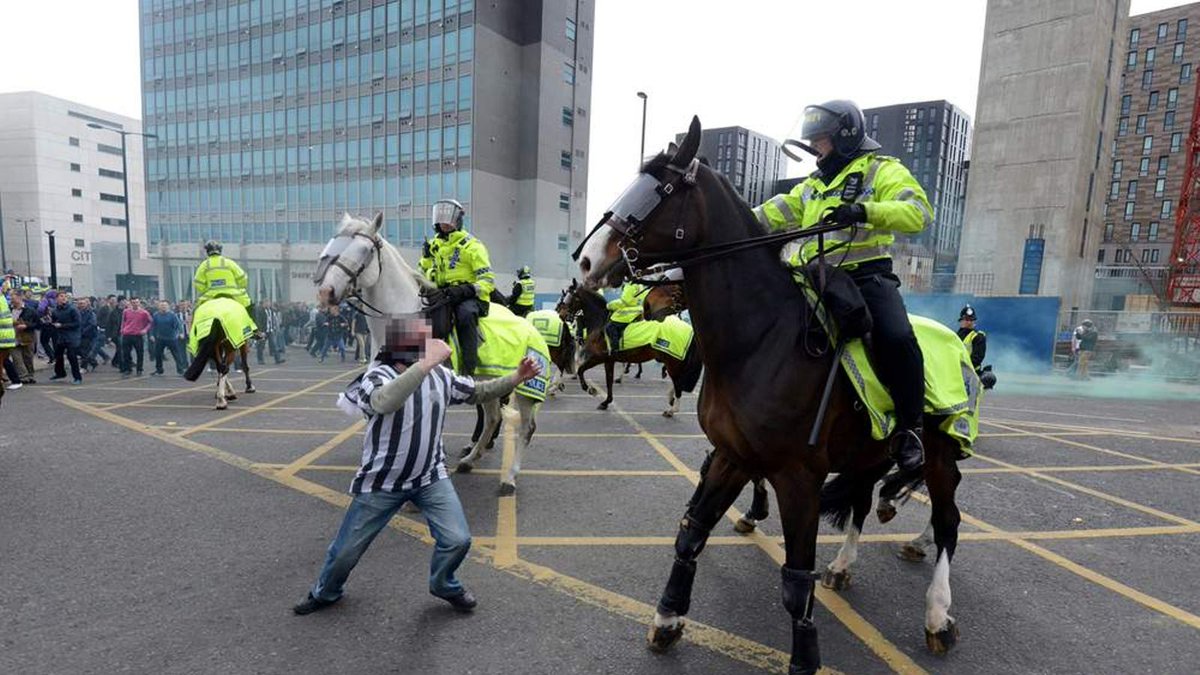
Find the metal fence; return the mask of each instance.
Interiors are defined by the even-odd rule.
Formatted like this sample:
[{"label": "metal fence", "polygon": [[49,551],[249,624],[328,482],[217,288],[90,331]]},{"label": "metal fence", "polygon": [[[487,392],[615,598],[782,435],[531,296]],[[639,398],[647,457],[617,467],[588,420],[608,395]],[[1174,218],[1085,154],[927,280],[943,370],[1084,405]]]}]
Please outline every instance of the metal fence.
[{"label": "metal fence", "polygon": [[1085,319],[1090,319],[1101,336],[1097,344],[1095,361],[1102,371],[1114,372],[1133,371],[1146,371],[1170,380],[1196,381],[1200,376],[1200,312],[1160,311],[1062,311],[1059,316],[1055,353],[1055,366],[1068,369],[1073,362],[1071,342],[1074,331]]}]

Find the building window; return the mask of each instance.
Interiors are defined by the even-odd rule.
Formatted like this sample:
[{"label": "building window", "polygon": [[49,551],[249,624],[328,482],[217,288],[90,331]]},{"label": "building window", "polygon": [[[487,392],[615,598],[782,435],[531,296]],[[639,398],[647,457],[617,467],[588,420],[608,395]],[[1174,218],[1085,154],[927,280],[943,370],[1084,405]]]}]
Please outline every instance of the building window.
[{"label": "building window", "polygon": [[82,214],[81,214],[75,213],[77,214],[73,214],[73,222],[81,223],[84,222],[84,218]]},{"label": "building window", "polygon": [[1178,152],[1181,148],[1182,136],[1182,132],[1176,132],[1171,134],[1170,149],[1171,153]]},{"label": "building window", "polygon": [[557,240],[558,250],[563,251],[568,250],[569,242],[567,234],[559,234]]},{"label": "building window", "polygon": [[1163,130],[1170,130],[1174,128],[1175,122],[1175,111],[1168,111],[1164,113],[1163,124]]},{"label": "building window", "polygon": [[1153,249],[1149,252],[1151,253],[1150,258],[1151,263],[1159,263],[1159,249]]},{"label": "building window", "polygon": [[1143,139],[1143,154],[1147,154],[1152,150],[1153,136],[1145,136]]},{"label": "building window", "polygon": [[1153,222],[1149,224],[1148,234],[1147,237],[1147,241],[1152,242],[1156,242],[1158,239],[1158,234],[1159,222]]},{"label": "building window", "polygon": [[1152,82],[1153,74],[1153,70],[1144,70],[1142,77],[1142,89],[1148,89]]},{"label": "building window", "polygon": [[1161,197],[1165,190],[1165,178],[1157,178],[1155,182],[1155,193],[1154,193],[1156,197]]},{"label": "building window", "polygon": [[1139,164],[1139,175],[1144,176],[1148,175],[1149,163],[1149,157],[1143,157]]},{"label": "building window", "polygon": [[572,156],[570,150],[562,150],[560,153],[560,164],[563,168],[570,169],[572,165]]},{"label": "building window", "polygon": [[104,201],[120,203],[124,203],[125,200],[123,196],[119,195],[112,194],[106,193],[99,193],[99,197],[101,201]]},{"label": "building window", "polygon": [[1168,35],[1169,29],[1169,24],[1165,22],[1159,24],[1157,30],[1157,40],[1160,41],[1166,39]]},{"label": "building window", "polygon": [[571,107],[565,105],[562,109],[562,124],[565,126],[573,126],[573,122],[574,114]]},{"label": "building window", "polygon": [[124,227],[126,223],[124,219],[111,218],[105,217],[101,217],[101,225],[115,226]]},{"label": "building window", "polygon": [[1138,51],[1132,50],[1127,53],[1126,71],[1132,71],[1136,68]]},{"label": "building window", "polygon": [[80,172],[81,168],[80,164],[76,163],[71,163],[70,166],[70,171],[75,172]]},{"label": "building window", "polygon": [[1146,263],[1150,262],[1151,249],[1142,249],[1142,263]]},{"label": "building window", "polygon": [[1120,117],[1118,125],[1118,137],[1122,137],[1126,135],[1128,131],[1128,117]]},{"label": "building window", "polygon": [[69,145],[75,147],[79,147],[80,143],[80,139],[76,137],[69,137]]},{"label": "building window", "polygon": [[1177,40],[1184,41],[1186,37],[1187,27],[1188,21],[1187,18],[1178,20],[1177,24],[1176,37]]},{"label": "building window", "polygon": [[107,145],[106,144],[98,143],[97,148],[98,151],[119,156],[122,155],[122,151],[120,147]]},{"label": "building window", "polygon": [[1178,99],[1178,88],[1172,88],[1168,90],[1166,106],[1166,110],[1174,110],[1176,107]]},{"label": "building window", "polygon": [[71,196],[74,197],[82,197],[82,189],[76,188],[72,188],[71,191]]},{"label": "building window", "polygon": [[1156,110],[1159,100],[1159,91],[1152,91],[1149,96],[1148,101],[1148,110],[1152,111]]},{"label": "building window", "polygon": [[1181,84],[1184,83],[1190,82],[1192,73],[1192,64],[1186,63],[1181,66],[1180,71],[1179,80]]},{"label": "building window", "polygon": [[1181,63],[1183,54],[1184,44],[1181,42],[1177,42],[1174,46],[1172,54],[1172,63]]},{"label": "building window", "polygon": [[1101,248],[1102,249],[1098,249],[1097,263],[1104,263],[1106,250]]},{"label": "building window", "polygon": [[1138,181],[1136,180],[1128,181],[1126,194],[1128,199],[1132,199],[1136,198],[1136,194]]},{"label": "building window", "polygon": [[559,198],[559,208],[565,211],[569,211],[570,207],[570,195],[567,193],[560,193]]},{"label": "building window", "polygon": [[1128,94],[1122,96],[1121,103],[1121,107],[1120,111],[1121,115],[1128,115],[1131,109],[1132,95]]},{"label": "building window", "polygon": [[573,85],[575,84],[575,66],[570,63],[564,63],[563,68],[563,78],[565,83]]},{"label": "building window", "polygon": [[1130,32],[1129,47],[1135,47],[1138,45],[1140,37],[1140,28],[1133,28]]},{"label": "building window", "polygon": [[1136,242],[1139,240],[1141,227],[1140,223],[1131,223],[1130,229],[1129,242]]},{"label": "building window", "polygon": [[1171,215],[1173,203],[1171,199],[1167,199],[1162,201],[1160,212],[1160,218],[1165,219],[1169,218]]},{"label": "building window", "polygon": [[1115,224],[1110,222],[1105,224],[1104,232],[1103,237],[1103,241],[1107,243],[1113,241],[1113,239],[1115,228]]},{"label": "building window", "polygon": [[1148,69],[1152,68],[1156,59],[1156,47],[1151,47],[1146,50],[1145,63],[1146,68]]},{"label": "building window", "polygon": [[1114,160],[1113,165],[1113,179],[1119,179],[1123,169],[1123,160]]},{"label": "building window", "polygon": [[575,21],[568,17],[565,21],[565,35],[568,39],[573,41],[576,40],[577,27]]},{"label": "building window", "polygon": [[81,248],[85,247],[85,240],[76,238],[74,240],[74,248]]},{"label": "building window", "polygon": [[1146,126],[1147,116],[1143,114],[1144,115],[1138,115],[1136,121],[1136,133],[1141,134],[1146,134]]},{"label": "building window", "polygon": [[1135,202],[1131,201],[1127,201],[1125,204],[1124,220],[1130,220],[1132,219],[1135,207]]},{"label": "building window", "polygon": [[1168,156],[1164,155],[1159,157],[1157,167],[1157,175],[1161,176],[1166,174],[1168,169],[1169,160]]},{"label": "building window", "polygon": [[118,179],[123,179],[124,175],[122,172],[101,168],[97,170],[100,176]]},{"label": "building window", "polygon": [[1120,182],[1117,180],[1115,180],[1110,183],[1109,199],[1115,200],[1119,197],[1120,187]]}]

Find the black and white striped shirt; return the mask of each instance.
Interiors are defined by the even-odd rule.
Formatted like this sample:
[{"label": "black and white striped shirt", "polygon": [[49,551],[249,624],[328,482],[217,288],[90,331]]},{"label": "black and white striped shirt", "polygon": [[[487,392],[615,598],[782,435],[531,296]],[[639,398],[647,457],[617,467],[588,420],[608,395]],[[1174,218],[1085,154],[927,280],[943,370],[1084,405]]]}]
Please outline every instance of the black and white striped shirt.
[{"label": "black and white striped shirt", "polygon": [[345,399],[365,413],[368,420],[364,437],[362,464],[349,490],[353,494],[376,492],[397,492],[424,487],[447,477],[442,434],[447,406],[456,403],[464,403],[476,393],[473,379],[460,376],[444,366],[436,366],[424,379],[416,390],[396,412],[381,414],[371,406],[371,393],[398,376],[398,372],[390,365],[374,362],[363,376],[355,380],[346,390]]}]

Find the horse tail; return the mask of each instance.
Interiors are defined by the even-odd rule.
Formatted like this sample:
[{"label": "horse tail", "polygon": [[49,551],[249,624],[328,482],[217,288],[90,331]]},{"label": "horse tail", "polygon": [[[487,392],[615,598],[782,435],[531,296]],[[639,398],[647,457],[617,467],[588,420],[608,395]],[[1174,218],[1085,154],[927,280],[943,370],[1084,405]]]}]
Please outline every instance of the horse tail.
[{"label": "horse tail", "polygon": [[195,382],[204,371],[209,361],[215,358],[216,347],[222,337],[219,320],[214,319],[208,335],[198,342],[196,354],[184,375],[185,380]]},{"label": "horse tail", "polygon": [[689,393],[693,392],[700,378],[703,365],[698,346],[698,341],[694,336],[685,354],[679,376],[675,381],[677,395],[685,392]]},{"label": "horse tail", "polygon": [[824,484],[820,493],[819,509],[821,514],[829,524],[840,531],[844,530],[852,514],[856,503],[865,495],[869,496],[875,484],[891,466],[890,462],[885,462],[876,467],[858,472],[843,471]]}]

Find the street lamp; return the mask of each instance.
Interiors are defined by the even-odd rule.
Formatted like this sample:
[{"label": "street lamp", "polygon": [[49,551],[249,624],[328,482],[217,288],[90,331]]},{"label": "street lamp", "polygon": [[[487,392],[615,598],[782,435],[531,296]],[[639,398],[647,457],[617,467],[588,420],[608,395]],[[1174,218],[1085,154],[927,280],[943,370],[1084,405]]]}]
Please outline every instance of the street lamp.
[{"label": "street lamp", "polygon": [[642,101],[643,105],[643,110],[641,134],[641,142],[638,166],[638,170],[640,171],[645,155],[645,135],[646,121],[647,101],[648,97],[646,93],[638,90],[637,95]]},{"label": "street lamp", "polygon": [[23,225],[25,239],[25,243],[27,264],[27,271],[26,278],[32,277],[32,263],[30,251],[30,243],[28,229],[28,224],[32,222],[36,222],[35,218],[18,218],[13,220]]},{"label": "street lamp", "polygon": [[55,230],[47,230],[43,232],[48,236],[50,270],[48,284],[50,288],[58,288],[57,278],[56,247]]},{"label": "street lamp", "polygon": [[158,139],[155,134],[128,131],[113,128],[95,123],[88,123],[87,126],[91,128],[111,131],[121,135],[122,175],[124,202],[127,259],[127,282],[130,286],[127,290],[131,296],[134,292],[133,281],[132,246],[131,241],[131,223],[129,211],[129,205],[130,197],[128,187],[128,177],[126,151],[126,137],[131,134],[149,138]]}]

